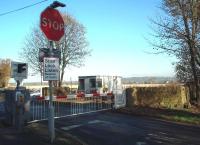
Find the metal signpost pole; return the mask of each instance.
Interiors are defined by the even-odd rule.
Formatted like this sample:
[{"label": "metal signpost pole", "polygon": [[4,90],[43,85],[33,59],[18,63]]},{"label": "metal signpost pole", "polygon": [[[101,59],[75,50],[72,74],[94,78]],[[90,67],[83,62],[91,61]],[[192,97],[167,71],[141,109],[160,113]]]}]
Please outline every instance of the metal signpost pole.
[{"label": "metal signpost pole", "polygon": [[[55,134],[54,121],[54,114],[53,99],[53,92],[52,88],[53,86],[52,82],[53,84],[52,80],[49,80],[49,117],[48,121],[49,129],[50,134],[51,142],[53,142],[55,138]],[[50,52],[50,57],[53,56],[53,41],[49,41],[50,45],[49,54]]]},{"label": "metal signpost pole", "polygon": [[[62,3],[57,1],[55,1],[41,13],[40,20],[40,25],[41,29],[49,40],[50,40],[49,43],[50,48],[49,49],[49,60],[51,60],[50,58],[54,56],[53,47],[53,41],[59,41],[64,34],[64,21],[61,15],[58,10],[55,9],[58,7],[65,7],[65,4]],[[54,118],[53,96],[53,92],[52,87],[53,86],[52,81],[54,80],[58,80],[59,78],[52,76],[49,78],[43,80],[49,80],[49,116],[48,121],[49,133],[51,140],[51,142],[52,144],[55,138]],[[44,78],[49,75],[44,73]],[[47,67],[47,68],[51,66],[46,65],[44,66]],[[52,63],[51,61],[49,62],[47,60],[47,63]],[[59,68],[60,67],[56,68],[59,72]],[[49,69],[47,69],[47,71],[48,73]],[[45,73],[46,71],[46,70],[44,71]],[[45,61],[44,63],[46,63]],[[57,66],[56,64],[55,66]],[[53,69],[55,69],[54,67]],[[51,71],[50,73],[52,73]]]}]

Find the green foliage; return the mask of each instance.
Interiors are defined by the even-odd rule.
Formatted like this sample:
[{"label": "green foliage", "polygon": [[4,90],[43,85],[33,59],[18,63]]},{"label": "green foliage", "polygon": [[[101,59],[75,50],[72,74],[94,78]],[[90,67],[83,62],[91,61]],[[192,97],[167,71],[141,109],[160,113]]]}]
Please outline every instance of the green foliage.
[{"label": "green foliage", "polygon": [[178,114],[176,115],[161,115],[162,118],[175,121],[180,122],[190,123],[195,124],[200,124],[200,116],[195,115],[197,116],[188,115]]},{"label": "green foliage", "polygon": [[176,107],[182,108],[187,102],[188,98],[187,94],[188,89],[182,86],[174,85],[167,85],[169,86],[151,87],[136,87],[127,89],[126,92],[127,92],[128,106],[138,105],[141,106],[146,106],[158,108],[160,107],[171,108],[178,108]]},{"label": "green foliage", "polygon": [[[188,109],[176,109],[158,108],[147,107],[139,106],[136,106],[132,107],[127,107],[120,110],[118,111],[125,113],[136,115],[148,116],[152,117],[161,118],[167,120],[186,123],[192,124],[196,124],[200,125],[200,113],[199,115],[200,110],[200,109],[199,109],[195,107],[194,106]],[[130,92],[130,89],[129,90]]]}]

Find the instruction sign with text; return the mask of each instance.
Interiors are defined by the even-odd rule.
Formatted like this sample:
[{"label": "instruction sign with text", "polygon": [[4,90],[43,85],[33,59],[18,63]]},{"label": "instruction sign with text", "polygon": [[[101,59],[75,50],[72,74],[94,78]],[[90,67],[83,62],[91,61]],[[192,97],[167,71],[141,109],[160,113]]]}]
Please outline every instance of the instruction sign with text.
[{"label": "instruction sign with text", "polygon": [[60,73],[59,70],[59,58],[48,57],[44,57],[44,65],[43,80],[46,81],[55,80],[59,80]]}]

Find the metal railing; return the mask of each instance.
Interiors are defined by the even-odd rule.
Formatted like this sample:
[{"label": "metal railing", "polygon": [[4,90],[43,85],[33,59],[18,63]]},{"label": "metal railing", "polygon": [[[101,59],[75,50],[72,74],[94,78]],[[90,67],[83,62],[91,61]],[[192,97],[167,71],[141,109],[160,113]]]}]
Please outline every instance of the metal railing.
[{"label": "metal railing", "polygon": [[[76,115],[88,113],[100,111],[112,109],[113,105],[113,101],[111,96],[95,96],[93,97],[89,97],[71,98],[57,99],[53,101],[54,110],[54,114],[55,118],[58,118],[63,117]],[[32,100],[30,106],[30,122],[43,120],[47,120],[48,118],[48,111],[49,101],[47,100]]]}]

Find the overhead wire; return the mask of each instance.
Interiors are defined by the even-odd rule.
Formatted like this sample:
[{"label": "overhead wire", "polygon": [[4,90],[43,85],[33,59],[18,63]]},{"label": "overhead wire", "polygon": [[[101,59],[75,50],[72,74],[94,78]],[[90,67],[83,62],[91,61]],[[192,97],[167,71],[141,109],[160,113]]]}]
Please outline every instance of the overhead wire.
[{"label": "overhead wire", "polygon": [[24,7],[13,10],[7,12],[1,13],[0,12],[0,16],[2,16],[12,13],[23,10],[24,9],[37,5],[47,1],[49,0],[44,0],[30,5],[28,5]]}]

